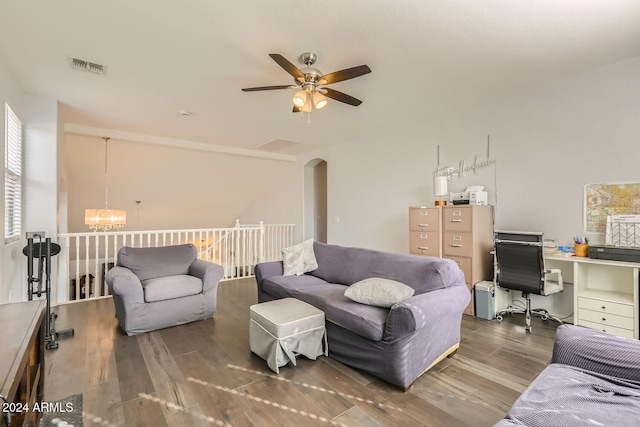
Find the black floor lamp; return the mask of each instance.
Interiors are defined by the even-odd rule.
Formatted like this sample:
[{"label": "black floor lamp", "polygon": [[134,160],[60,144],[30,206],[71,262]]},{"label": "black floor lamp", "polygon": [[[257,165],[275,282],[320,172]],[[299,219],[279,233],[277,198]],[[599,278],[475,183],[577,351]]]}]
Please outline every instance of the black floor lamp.
[{"label": "black floor lamp", "polygon": [[[51,270],[51,257],[59,254],[61,249],[60,245],[51,242],[51,238],[44,238],[43,234],[28,233],[27,244],[23,249],[23,253],[28,259],[27,267],[28,275],[28,301],[33,300],[33,296],[41,297],[44,293],[46,300],[46,349],[54,349],[58,348],[57,338],[61,336],[74,336],[74,329],[70,329],[56,332],[55,325],[56,313],[51,312],[51,282],[50,278]],[[38,259],[37,274],[38,275],[34,276],[34,260]],[[38,243],[34,242],[34,238],[38,238]]]}]

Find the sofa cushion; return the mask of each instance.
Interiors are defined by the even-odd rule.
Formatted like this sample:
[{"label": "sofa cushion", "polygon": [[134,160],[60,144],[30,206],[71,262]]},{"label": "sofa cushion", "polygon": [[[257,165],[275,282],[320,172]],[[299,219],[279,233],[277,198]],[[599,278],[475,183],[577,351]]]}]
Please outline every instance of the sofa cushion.
[{"label": "sofa cushion", "polygon": [[289,295],[308,303],[325,312],[326,320],[365,338],[374,341],[380,341],[383,336],[386,322],[390,309],[357,303],[344,296],[345,286],[338,284],[326,283],[322,286],[317,286],[297,289]]},{"label": "sofa cushion", "polygon": [[311,275],[303,275],[301,276],[275,276],[264,279],[263,284],[264,291],[277,298],[293,297],[312,305],[325,312],[326,320],[337,324],[363,337],[379,342],[382,338],[389,309],[366,305],[357,303],[344,296],[345,286],[340,284],[332,284]]},{"label": "sofa cushion", "polygon": [[318,266],[315,256],[313,246],[313,239],[309,239],[301,243],[282,249],[283,262],[284,276],[299,275],[315,270]]},{"label": "sofa cushion", "polygon": [[196,247],[192,244],[170,246],[138,248],[130,247],[126,246],[121,248],[118,253],[118,265],[130,269],[141,281],[158,277],[188,274],[190,264],[197,258],[197,252]]},{"label": "sofa cushion", "polygon": [[554,426],[580,427],[585,426],[637,426],[640,412],[640,389],[637,385],[621,382],[617,378],[594,374],[582,368],[557,363],[553,363],[544,369],[517,400],[505,418],[496,424],[496,427],[517,426],[543,427]]},{"label": "sofa cushion", "polygon": [[441,289],[451,286],[464,284],[463,273],[455,262],[448,259],[414,255],[398,254],[361,248],[351,248],[314,242],[314,251],[318,264],[318,268],[308,274],[322,278],[328,282],[349,285],[370,277],[379,277],[398,281],[412,287],[417,295],[437,289]]},{"label": "sofa cushion", "polygon": [[640,341],[621,337],[584,326],[571,325],[565,324],[557,327],[551,363],[560,363],[570,365],[604,375],[621,378],[633,383],[640,389]]},{"label": "sofa cushion", "polygon": [[413,296],[416,293],[414,289],[400,282],[392,280],[380,278],[368,278],[355,283],[349,286],[345,292],[345,296],[354,301],[364,304],[390,308],[397,303]]},{"label": "sofa cushion", "polygon": [[362,304],[355,302],[344,296],[343,289],[336,284],[332,287],[316,289],[320,291],[314,294],[312,300],[307,302],[316,301],[317,304],[323,304],[326,319],[350,331],[367,339],[378,341],[382,340],[389,309],[375,306]]},{"label": "sofa cushion", "polygon": [[154,278],[141,281],[144,292],[144,296],[145,302],[154,302],[161,301],[183,297],[198,294],[202,292],[203,288],[202,280],[196,277],[187,275],[174,275]]},{"label": "sofa cushion", "polygon": [[264,279],[262,286],[264,291],[277,298],[293,297],[306,288],[313,287],[323,286],[327,285],[327,282],[319,278],[305,274],[300,276],[272,276]]}]

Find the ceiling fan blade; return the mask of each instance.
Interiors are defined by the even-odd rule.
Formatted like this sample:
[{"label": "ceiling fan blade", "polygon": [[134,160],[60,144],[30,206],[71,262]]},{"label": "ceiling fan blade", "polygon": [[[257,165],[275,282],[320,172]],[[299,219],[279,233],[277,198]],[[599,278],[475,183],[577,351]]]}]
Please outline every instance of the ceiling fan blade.
[{"label": "ceiling fan blade", "polygon": [[296,88],[298,86],[286,85],[279,85],[275,86],[266,86],[260,87],[242,88],[242,91],[246,92],[255,91],[273,90],[286,89]]},{"label": "ceiling fan blade", "polygon": [[267,90],[288,89],[294,89],[298,87],[299,86],[285,85],[281,85],[279,86],[266,86],[250,87],[246,87],[242,88],[243,93],[244,92],[254,92],[260,90]]},{"label": "ceiling fan blade", "polygon": [[327,74],[323,76],[319,79],[319,84],[330,84],[354,78],[358,77],[371,72],[371,69],[366,65],[362,65],[360,66],[354,67],[342,70]]},{"label": "ceiling fan blade", "polygon": [[305,77],[301,70],[299,69],[280,54],[268,54],[274,61],[295,78],[304,81]]},{"label": "ceiling fan blade", "polygon": [[325,96],[344,103],[354,106],[358,106],[363,102],[358,99],[344,93],[328,88],[322,88],[322,92]]}]

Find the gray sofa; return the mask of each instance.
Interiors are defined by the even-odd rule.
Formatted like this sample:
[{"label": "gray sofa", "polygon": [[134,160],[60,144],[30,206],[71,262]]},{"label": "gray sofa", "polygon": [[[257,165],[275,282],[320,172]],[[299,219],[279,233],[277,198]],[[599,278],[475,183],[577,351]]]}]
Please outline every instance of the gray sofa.
[{"label": "gray sofa", "polygon": [[218,283],[223,276],[223,268],[219,265],[198,259],[196,247],[192,244],[143,248],[123,247],[118,251],[117,266],[110,269],[106,276],[106,281],[113,296],[115,312],[119,325],[128,335],[132,335],[212,317],[216,309]]},{"label": "gray sofa", "polygon": [[598,426],[635,427],[640,426],[640,341],[615,336],[595,329],[571,325],[562,325],[557,328],[551,364],[543,370],[517,400],[505,418],[494,426],[499,427],[516,426],[547,427],[559,426],[566,427]]},{"label": "gray sofa", "polygon": [[[448,355],[455,353],[459,345],[462,314],[471,299],[462,272],[454,262],[446,259],[389,253],[367,249],[343,247],[314,242],[313,247],[319,268],[304,275],[283,276],[283,262],[270,262],[258,264],[255,271],[258,288],[258,301],[262,302],[289,297],[300,299],[325,312],[329,347],[329,357],[406,389],[424,372]],[[371,277],[390,279],[401,282],[415,289],[415,295],[388,308],[359,304],[343,295],[349,285]]]}]

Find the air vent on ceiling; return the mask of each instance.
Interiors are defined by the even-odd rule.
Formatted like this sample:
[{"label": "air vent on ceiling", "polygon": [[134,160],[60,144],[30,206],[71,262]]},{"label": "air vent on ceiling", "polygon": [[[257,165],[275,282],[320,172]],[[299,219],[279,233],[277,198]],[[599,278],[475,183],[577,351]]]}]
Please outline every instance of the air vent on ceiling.
[{"label": "air vent on ceiling", "polygon": [[106,75],[106,66],[101,64],[77,58],[72,57],[68,57],[69,64],[71,68],[78,70],[85,71],[96,74],[102,75]]}]

